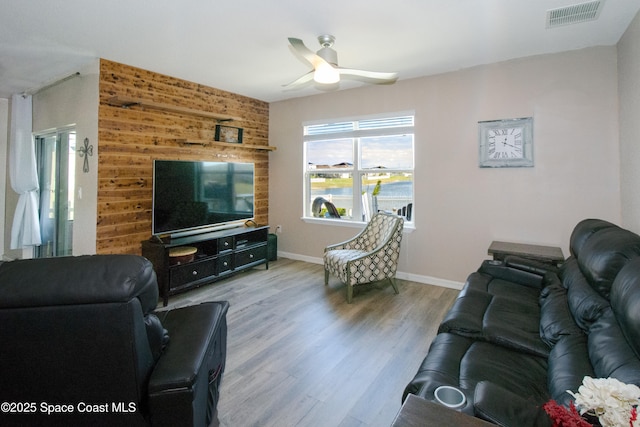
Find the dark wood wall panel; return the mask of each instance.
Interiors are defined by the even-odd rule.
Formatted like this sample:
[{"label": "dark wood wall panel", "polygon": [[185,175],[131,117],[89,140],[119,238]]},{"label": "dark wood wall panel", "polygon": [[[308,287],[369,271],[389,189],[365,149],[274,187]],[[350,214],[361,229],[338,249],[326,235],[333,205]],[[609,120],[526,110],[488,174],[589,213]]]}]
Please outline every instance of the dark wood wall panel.
[{"label": "dark wood wall panel", "polygon": [[223,146],[182,145],[175,139],[192,140],[213,140],[217,120],[185,114],[139,107],[125,108],[109,105],[108,100],[115,96],[138,99],[241,118],[227,124],[243,128],[243,143],[268,147],[269,104],[265,102],[103,59],[100,64],[100,97],[98,135],[97,253],[141,253],[140,241],[151,237],[152,165],[153,159],[180,160],[237,161],[255,163],[255,211],[257,224],[268,224],[268,189],[269,151]]}]

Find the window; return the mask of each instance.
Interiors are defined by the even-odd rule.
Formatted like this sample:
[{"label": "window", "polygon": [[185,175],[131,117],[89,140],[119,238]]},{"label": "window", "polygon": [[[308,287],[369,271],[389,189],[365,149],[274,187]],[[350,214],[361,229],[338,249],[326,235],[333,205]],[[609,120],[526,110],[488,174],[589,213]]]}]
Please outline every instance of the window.
[{"label": "window", "polygon": [[35,139],[39,181],[40,181],[40,224],[42,240],[42,245],[35,248],[34,256],[40,258],[72,255],[72,247],[74,212],[76,137],[76,129],[63,129],[42,135],[37,135]]},{"label": "window", "polygon": [[304,126],[305,157],[304,161],[305,181],[305,217],[338,219],[361,222],[368,221],[373,213],[380,211],[393,212],[404,216],[411,223],[413,214],[414,180],[414,116],[412,114],[380,118],[371,118],[331,123],[309,124]]}]

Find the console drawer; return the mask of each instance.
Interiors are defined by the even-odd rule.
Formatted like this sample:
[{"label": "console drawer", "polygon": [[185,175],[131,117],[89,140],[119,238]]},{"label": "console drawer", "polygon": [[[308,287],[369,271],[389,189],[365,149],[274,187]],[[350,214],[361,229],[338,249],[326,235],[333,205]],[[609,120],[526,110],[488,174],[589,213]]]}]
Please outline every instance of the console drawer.
[{"label": "console drawer", "polygon": [[267,245],[262,245],[249,248],[235,253],[235,268],[241,268],[242,266],[265,260],[267,255]]},{"label": "console drawer", "polygon": [[183,285],[210,277],[216,275],[216,264],[214,259],[207,259],[199,261],[181,265],[170,268],[170,279],[171,289],[177,288]]},{"label": "console drawer", "polygon": [[232,258],[231,254],[227,254],[229,255],[220,256],[218,260],[218,264],[219,266],[218,270],[218,274],[222,274],[226,272],[228,272],[232,270]]},{"label": "console drawer", "polygon": [[229,236],[218,239],[218,249],[219,253],[220,253],[234,249],[233,242],[233,236]]}]

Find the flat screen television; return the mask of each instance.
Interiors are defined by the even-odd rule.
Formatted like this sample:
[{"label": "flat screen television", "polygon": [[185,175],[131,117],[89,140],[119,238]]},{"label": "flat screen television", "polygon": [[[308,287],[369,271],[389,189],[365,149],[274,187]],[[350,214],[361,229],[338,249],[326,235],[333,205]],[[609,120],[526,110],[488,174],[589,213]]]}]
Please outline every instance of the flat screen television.
[{"label": "flat screen television", "polygon": [[198,232],[202,229],[214,229],[238,226],[254,218],[254,163],[197,161],[155,160],[153,166],[152,232],[154,236],[165,235],[179,236]]}]

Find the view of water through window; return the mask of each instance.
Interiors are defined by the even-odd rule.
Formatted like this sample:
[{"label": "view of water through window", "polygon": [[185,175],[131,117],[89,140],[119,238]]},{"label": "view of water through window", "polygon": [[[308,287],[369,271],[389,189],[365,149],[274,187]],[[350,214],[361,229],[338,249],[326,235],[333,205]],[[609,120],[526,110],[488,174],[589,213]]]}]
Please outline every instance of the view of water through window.
[{"label": "view of water through window", "polygon": [[386,119],[368,120],[309,126],[305,128],[306,193],[309,204],[309,216],[337,218],[336,210],[340,218],[358,221],[366,221],[377,211],[397,213],[413,204],[414,189],[413,184],[414,150],[413,115]]}]

